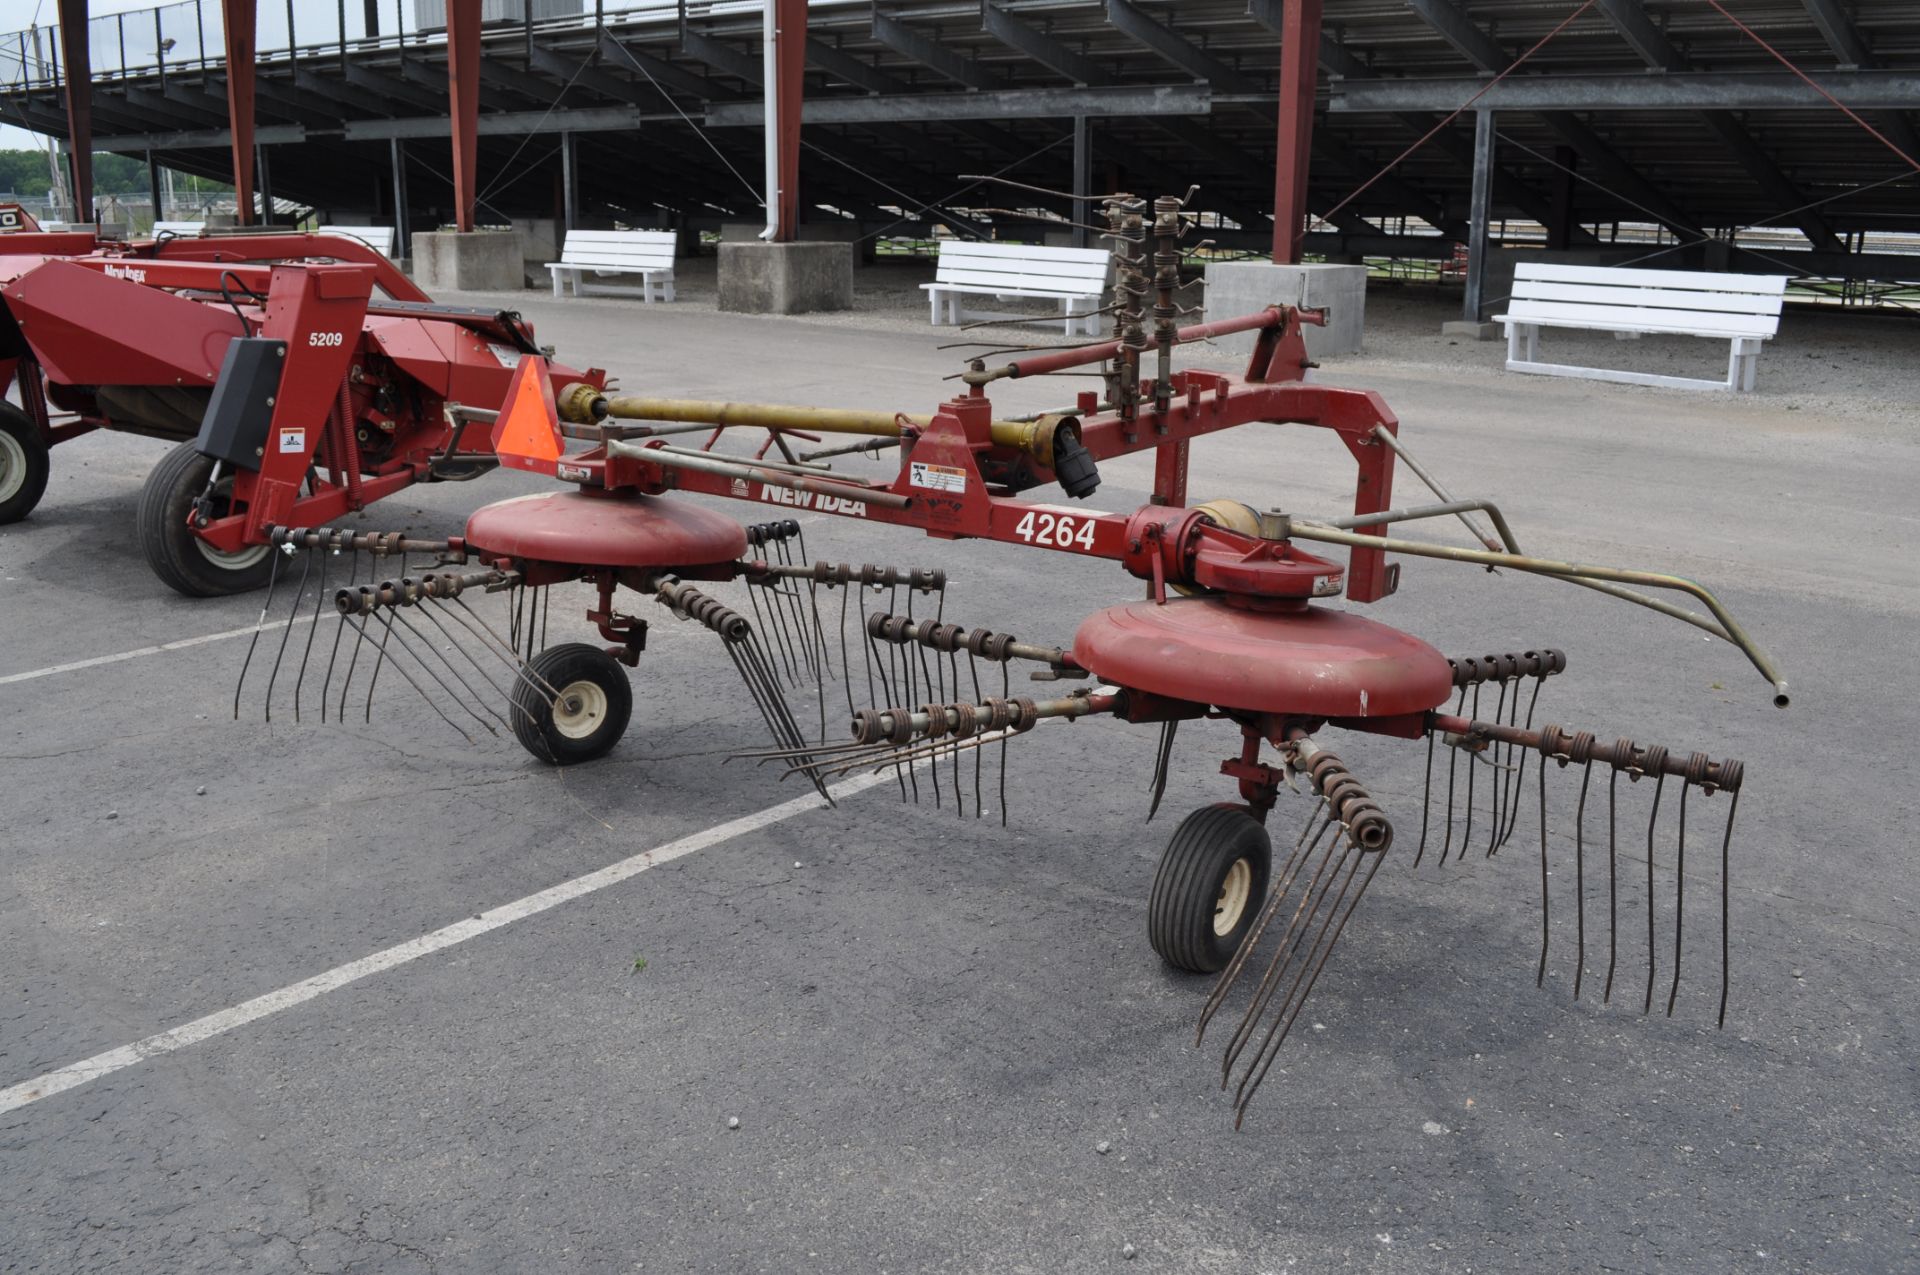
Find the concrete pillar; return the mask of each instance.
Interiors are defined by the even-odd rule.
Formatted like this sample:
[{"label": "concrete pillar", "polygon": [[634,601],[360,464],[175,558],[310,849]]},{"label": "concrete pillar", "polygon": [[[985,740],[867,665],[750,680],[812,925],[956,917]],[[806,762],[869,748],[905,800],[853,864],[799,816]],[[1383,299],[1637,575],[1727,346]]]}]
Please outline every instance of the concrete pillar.
[{"label": "concrete pillar", "polygon": [[[1302,326],[1308,352],[1313,357],[1360,352],[1362,345],[1367,277],[1366,266],[1311,263],[1293,264],[1245,261],[1211,263],[1205,268],[1207,319],[1214,320],[1252,313],[1270,305],[1285,304],[1327,311],[1325,327]],[[1250,354],[1256,338],[1253,332],[1215,338],[1213,343],[1231,353]]]},{"label": "concrete pillar", "polygon": [[824,242],[771,243],[760,241],[720,243],[718,279],[719,287],[718,308],[724,311],[783,314],[852,309],[853,248],[850,243]]}]

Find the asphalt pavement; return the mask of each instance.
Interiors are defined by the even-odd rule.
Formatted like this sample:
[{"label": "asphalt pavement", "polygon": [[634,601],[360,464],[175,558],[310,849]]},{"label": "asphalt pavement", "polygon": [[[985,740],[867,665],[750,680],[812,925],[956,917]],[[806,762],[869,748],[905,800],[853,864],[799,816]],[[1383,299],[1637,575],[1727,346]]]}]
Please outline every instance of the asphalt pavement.
[{"label": "asphalt pavement", "polygon": [[[0,533],[0,1087],[17,1086],[387,952],[372,973],[289,996],[180,1048],[138,1048],[100,1076],[0,1113],[0,1270],[25,1272],[1070,1271],[1910,1271],[1920,1266],[1912,775],[1920,463],[1911,404],[1875,424],[1733,398],[1399,363],[1388,348],[1326,366],[1325,379],[1380,390],[1421,458],[1458,493],[1496,497],[1531,552],[1681,572],[1712,585],[1788,671],[1796,702],[1784,712],[1736,651],[1676,622],[1553,582],[1408,560],[1400,593],[1366,611],[1455,655],[1558,646],[1570,665],[1543,693],[1541,719],[1746,761],[1731,857],[1732,981],[1726,1029],[1716,1030],[1720,796],[1692,807],[1684,982],[1665,1017],[1671,913],[1660,913],[1657,1008],[1646,1015],[1642,896],[1625,903],[1613,1002],[1593,994],[1605,949],[1590,913],[1584,995],[1571,998],[1574,768],[1548,775],[1556,926],[1539,990],[1539,837],[1530,803],[1504,852],[1415,867],[1425,748],[1328,732],[1400,833],[1241,1130],[1218,1083],[1220,1032],[1193,1043],[1207,980],[1170,973],[1146,945],[1145,903],[1160,849],[1184,812],[1233,795],[1217,768],[1238,740],[1219,722],[1183,729],[1162,814],[1144,824],[1156,733],[1105,719],[1043,726],[1008,748],[1004,829],[994,759],[964,807],[903,804],[890,781],[826,807],[728,755],[764,743],[753,709],[711,634],[659,612],[634,680],[634,726],[605,761],[557,771],[477,728],[470,744],[397,686],[366,723],[231,719],[245,636],[107,658],[253,625],[261,599],[184,600],[153,579],[131,534],[140,483],[163,444],[99,434],[60,447],[41,509]],[[529,295],[514,300],[564,353],[657,393],[925,411],[950,390],[951,336]],[[996,545],[941,542],[809,514],[812,556],[948,569],[947,618],[1064,645],[1087,612],[1140,594],[1111,564]],[[1352,468],[1336,440],[1300,427],[1250,426],[1195,445],[1192,492],[1303,512],[1337,511]],[[478,503],[544,488],[534,476],[505,474],[404,492],[366,511],[364,526],[452,535]],[[1622,785],[1621,871],[1645,874],[1647,785]],[[1105,465],[1099,509],[1143,503],[1150,460]],[[496,910],[614,865],[617,880],[510,919]],[[550,640],[587,640],[586,593],[557,594]],[[1078,382],[1011,385],[1005,409],[1057,407]],[[1672,822],[1654,849],[1658,897],[1674,891]],[[1284,795],[1273,834],[1289,844],[1310,803]],[[405,948],[482,916],[466,938]]]}]

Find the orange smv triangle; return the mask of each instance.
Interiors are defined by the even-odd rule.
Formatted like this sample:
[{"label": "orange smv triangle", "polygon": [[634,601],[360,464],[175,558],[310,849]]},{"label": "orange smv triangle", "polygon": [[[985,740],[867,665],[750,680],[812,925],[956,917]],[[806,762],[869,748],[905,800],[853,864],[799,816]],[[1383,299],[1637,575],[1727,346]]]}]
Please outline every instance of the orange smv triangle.
[{"label": "orange smv triangle", "polygon": [[493,433],[494,451],[506,466],[553,475],[562,450],[555,405],[544,359],[529,353],[522,356],[510,384],[504,411],[496,423]]}]

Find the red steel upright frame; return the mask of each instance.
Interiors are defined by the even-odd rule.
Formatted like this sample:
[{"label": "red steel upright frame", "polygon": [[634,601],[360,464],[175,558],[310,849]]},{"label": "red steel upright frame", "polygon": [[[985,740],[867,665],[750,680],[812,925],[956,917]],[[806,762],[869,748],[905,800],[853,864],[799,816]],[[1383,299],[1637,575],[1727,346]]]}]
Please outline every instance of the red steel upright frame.
[{"label": "red steel upright frame", "polygon": [[91,79],[87,0],[58,0],[63,78],[68,121],[70,176],[77,221],[92,221],[91,120]]},{"label": "red steel upright frame", "polygon": [[255,224],[256,219],[254,192],[255,162],[255,98],[256,0],[222,0],[222,20],[226,61],[226,87],[238,221],[243,225]]},{"label": "red steel upright frame", "polygon": [[770,0],[776,4],[776,50],[777,84],[767,89],[777,93],[779,138],[770,140],[778,145],[778,243],[798,240],[800,139],[804,98],[804,79],[806,55],[807,0]]},{"label": "red steel upright frame", "polygon": [[478,120],[481,0],[447,0],[448,62],[452,148],[452,169],[456,209],[456,230],[469,233],[474,229],[477,198],[477,124]]},{"label": "red steel upright frame", "polygon": [[1318,57],[1322,20],[1322,0],[1288,0],[1284,11],[1280,66],[1280,91],[1276,168],[1273,256],[1277,264],[1296,264],[1301,258],[1305,234],[1309,168]]}]

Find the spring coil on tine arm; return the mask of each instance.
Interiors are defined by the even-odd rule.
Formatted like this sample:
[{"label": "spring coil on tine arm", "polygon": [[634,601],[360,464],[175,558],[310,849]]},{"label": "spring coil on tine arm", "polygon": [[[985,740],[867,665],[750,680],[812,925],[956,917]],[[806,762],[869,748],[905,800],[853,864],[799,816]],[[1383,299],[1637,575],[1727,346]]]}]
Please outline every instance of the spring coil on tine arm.
[{"label": "spring coil on tine arm", "polygon": [[1453,684],[1456,688],[1481,684],[1491,681],[1508,681],[1523,677],[1543,678],[1565,672],[1566,658],[1563,652],[1553,649],[1490,655],[1477,658],[1449,658],[1448,663],[1452,671]]},{"label": "spring coil on tine arm", "polygon": [[[855,744],[905,744],[917,737],[936,739],[949,734],[965,738],[979,733],[1007,730],[1020,734],[1032,729],[1039,719],[1036,703],[1032,698],[986,697],[984,704],[925,704],[917,711],[902,707],[857,710],[851,722],[852,737]],[[916,725],[915,715],[926,717],[925,723]]]},{"label": "spring coil on tine arm", "polygon": [[1392,824],[1376,801],[1336,754],[1303,740],[1294,748],[1301,767],[1308,775],[1316,793],[1324,798],[1335,820],[1345,827],[1354,845],[1367,852],[1383,852],[1391,846],[1393,833]]}]

